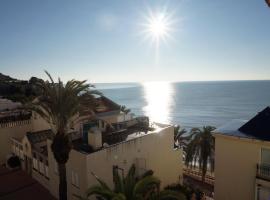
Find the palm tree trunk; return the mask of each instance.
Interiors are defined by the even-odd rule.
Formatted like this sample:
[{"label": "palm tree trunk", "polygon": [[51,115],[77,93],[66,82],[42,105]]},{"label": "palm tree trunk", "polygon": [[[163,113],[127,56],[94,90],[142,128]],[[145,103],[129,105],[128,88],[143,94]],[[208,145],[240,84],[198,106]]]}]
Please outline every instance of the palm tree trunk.
[{"label": "palm tree trunk", "polygon": [[205,178],[206,174],[204,173],[202,173],[202,182],[204,183],[205,182]]},{"label": "palm tree trunk", "polygon": [[58,163],[59,175],[59,200],[67,200],[67,187],[66,172],[66,168],[65,164],[62,164]]},{"label": "palm tree trunk", "polygon": [[207,171],[207,163],[206,166],[204,162],[202,170],[202,181],[204,184],[205,180],[205,179]]}]

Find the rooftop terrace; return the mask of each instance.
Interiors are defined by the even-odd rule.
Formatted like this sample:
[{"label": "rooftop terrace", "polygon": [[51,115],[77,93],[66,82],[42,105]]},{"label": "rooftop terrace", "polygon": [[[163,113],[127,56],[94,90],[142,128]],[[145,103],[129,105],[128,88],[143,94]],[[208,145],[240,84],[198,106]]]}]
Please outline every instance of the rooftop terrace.
[{"label": "rooftop terrace", "polygon": [[138,138],[143,137],[147,135],[157,133],[164,128],[169,126],[162,124],[154,123],[153,125],[149,127],[135,126],[130,127],[130,128],[114,131],[107,133],[102,133],[102,141],[103,147],[100,148],[95,150],[89,145],[85,142],[84,142],[82,138],[73,141],[73,148],[78,151],[86,154],[93,153],[100,150],[111,147],[112,146]]},{"label": "rooftop terrace", "polygon": [[18,121],[22,121],[31,119],[32,113],[28,111],[18,110],[12,110],[8,111],[4,111],[0,112],[0,124],[5,123],[13,122]]}]

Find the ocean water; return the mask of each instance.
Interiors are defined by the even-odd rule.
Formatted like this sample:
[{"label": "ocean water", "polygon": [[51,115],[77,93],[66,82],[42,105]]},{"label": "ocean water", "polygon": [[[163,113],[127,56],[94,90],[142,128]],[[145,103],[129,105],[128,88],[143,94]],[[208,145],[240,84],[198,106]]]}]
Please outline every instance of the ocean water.
[{"label": "ocean water", "polygon": [[222,125],[234,119],[249,119],[254,116],[258,112],[270,105],[270,81],[214,81],[212,82],[180,82],[176,83],[164,82],[134,83],[123,83],[101,84],[96,84],[97,88],[104,94],[119,104],[130,108],[133,113],[137,115],[148,115],[152,121],[174,124],[179,124],[185,128],[200,127],[207,125],[211,125],[217,127]]}]

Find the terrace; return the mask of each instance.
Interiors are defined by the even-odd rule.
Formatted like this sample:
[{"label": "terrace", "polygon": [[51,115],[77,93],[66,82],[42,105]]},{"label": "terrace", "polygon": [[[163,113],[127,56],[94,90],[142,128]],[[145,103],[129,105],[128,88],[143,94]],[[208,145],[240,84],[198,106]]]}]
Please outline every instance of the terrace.
[{"label": "terrace", "polygon": [[12,127],[18,125],[22,125],[31,123],[28,121],[31,119],[32,113],[28,111],[16,110],[14,111],[8,111],[0,112],[0,127]]},{"label": "terrace", "polygon": [[168,125],[158,124],[156,123],[151,125],[150,128],[148,125],[139,123],[135,125],[127,128],[117,130],[107,131],[102,133],[102,147],[95,149],[91,146],[82,138],[73,141],[73,149],[83,153],[93,153],[102,149],[110,147],[121,143],[124,142],[148,135],[148,134],[157,133],[162,129]]}]

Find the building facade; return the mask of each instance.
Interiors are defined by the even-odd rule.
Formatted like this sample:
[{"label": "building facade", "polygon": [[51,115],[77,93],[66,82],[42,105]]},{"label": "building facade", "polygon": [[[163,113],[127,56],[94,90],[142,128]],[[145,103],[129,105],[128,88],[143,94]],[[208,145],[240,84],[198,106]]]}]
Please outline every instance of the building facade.
[{"label": "building facade", "polygon": [[261,112],[249,121],[241,120],[234,120],[226,125],[217,129],[214,134],[215,138],[215,200],[269,200],[270,198],[270,121],[270,108],[267,108]]},{"label": "building facade", "polygon": [[[99,98],[100,104],[95,113],[95,119],[89,120],[86,112],[82,117],[83,120],[78,124],[74,124],[69,130],[72,147],[70,154],[68,163],[66,164],[67,172],[68,199],[75,199],[73,194],[84,196],[86,189],[97,183],[93,175],[98,176],[111,186],[113,185],[112,170],[116,165],[125,174],[133,163],[136,165],[139,174],[144,172],[145,170],[152,169],[157,177],[161,180],[162,186],[182,181],[182,149],[174,149],[174,128],[168,125],[153,123],[149,128],[149,122],[147,117],[136,117],[132,114],[121,111],[119,106],[105,97]],[[21,124],[18,120],[13,119],[13,125],[6,128],[5,140],[6,146],[2,155],[2,161],[5,162],[6,158],[11,154],[18,156],[21,161],[22,168],[45,187],[57,198],[59,181],[58,167],[50,148],[53,136],[53,132],[49,124],[36,114],[32,113],[23,129],[24,123]],[[7,127],[6,123],[2,123],[2,127]]]}]

